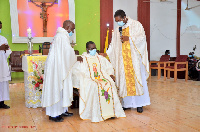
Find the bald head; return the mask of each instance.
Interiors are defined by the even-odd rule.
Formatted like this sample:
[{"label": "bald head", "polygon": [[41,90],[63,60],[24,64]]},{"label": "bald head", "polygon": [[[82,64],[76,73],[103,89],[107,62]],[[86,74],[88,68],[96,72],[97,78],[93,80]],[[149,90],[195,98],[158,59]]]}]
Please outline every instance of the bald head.
[{"label": "bald head", "polygon": [[63,22],[63,28],[69,33],[72,31],[74,34],[75,25],[71,20],[67,20]]}]

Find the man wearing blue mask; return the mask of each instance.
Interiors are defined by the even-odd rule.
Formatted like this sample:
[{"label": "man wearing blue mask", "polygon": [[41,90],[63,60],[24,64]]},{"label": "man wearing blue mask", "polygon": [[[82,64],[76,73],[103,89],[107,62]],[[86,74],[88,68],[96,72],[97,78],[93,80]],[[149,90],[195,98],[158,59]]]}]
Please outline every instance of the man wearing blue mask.
[{"label": "man wearing blue mask", "polygon": [[118,88],[119,86],[119,96],[123,98],[122,105],[124,109],[129,108],[137,108],[137,112],[142,113],[143,111],[143,106],[150,105],[150,100],[147,83],[146,79],[147,80],[149,76],[149,65],[147,47],[145,32],[143,27],[141,23],[126,16],[125,12],[122,10],[117,10],[114,16],[115,20],[118,24],[120,26],[116,28],[113,34],[111,43],[107,51],[107,54],[115,70],[116,80],[116,84]]},{"label": "man wearing blue mask", "polygon": [[49,52],[46,62],[45,67],[44,77],[44,81],[42,95],[42,107],[46,107],[46,115],[48,115],[50,120],[57,122],[59,122],[63,121],[63,116],[70,116],[74,115],[72,113],[68,113],[68,108],[73,100],[73,93],[72,78],[72,74],[70,71],[72,67],[76,62],[77,60],[82,62],[82,58],[80,57],[77,58],[75,54],[74,49],[71,47],[69,38],[74,33],[75,25],[72,21],[68,20],[67,20],[63,22],[63,27],[59,27],[54,38],[51,46]]},{"label": "man wearing blue mask", "polygon": [[97,53],[96,52],[96,46],[94,42],[90,41],[86,43],[86,48],[87,52],[83,53],[82,58],[83,56],[83,63],[81,63],[77,62],[74,66],[72,70],[73,76],[73,85],[74,87],[79,89],[80,98],[79,107],[79,112],[81,119],[88,119],[92,121],[90,122],[98,122],[103,121],[110,118],[117,117],[125,117],[125,114],[123,110],[118,96],[116,87],[114,82],[115,78],[113,75],[114,74],[114,70],[111,63],[104,57],[103,57]]}]

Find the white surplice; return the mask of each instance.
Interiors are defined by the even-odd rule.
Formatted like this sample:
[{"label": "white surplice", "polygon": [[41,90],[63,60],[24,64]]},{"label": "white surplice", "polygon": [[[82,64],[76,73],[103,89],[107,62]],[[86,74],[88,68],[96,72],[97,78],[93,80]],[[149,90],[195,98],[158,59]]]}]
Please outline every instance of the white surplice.
[{"label": "white surplice", "polygon": [[[113,104],[114,109],[115,117],[126,117],[119,99],[116,88],[115,83],[110,76],[114,74],[114,70],[110,62],[105,58],[97,54],[94,56],[92,56],[86,53],[85,53],[81,56],[83,57],[83,61],[82,63],[78,62],[74,65],[72,72],[73,72],[73,86],[80,89],[79,110],[80,117],[83,119],[89,119],[93,122],[99,122],[105,120],[105,119],[101,118],[104,116],[101,114],[107,114],[106,120],[107,119],[113,117],[110,113],[110,117],[107,113],[103,113],[102,109],[103,107],[101,102],[100,99],[102,95],[99,94],[99,88],[97,82],[94,81],[91,76],[91,72],[89,68],[88,60],[91,59],[97,59],[97,57],[98,57],[100,65],[101,65],[101,72],[105,79],[109,80],[109,81],[112,86],[113,98]],[[103,111],[106,112],[106,111],[107,110]]]},{"label": "white surplice", "polygon": [[147,48],[146,37],[144,29],[141,23],[128,17],[128,22],[121,28],[123,29],[129,27],[129,35],[130,33],[129,40],[130,44],[132,61],[133,67],[135,69],[135,73],[136,77],[134,78],[135,80],[136,94],[138,96],[127,96],[127,91],[125,75],[123,59],[122,52],[122,43],[120,38],[119,27],[115,29],[115,30],[112,35],[112,40],[107,51],[107,53],[112,64],[115,70],[116,80],[116,84],[119,88],[119,96],[123,98],[123,102],[122,103],[123,107],[127,108],[128,107],[132,107],[134,108],[143,106],[148,105],[150,105],[150,100],[147,83],[146,79],[148,79],[149,75],[149,70],[148,53]]},{"label": "white surplice", "polygon": [[73,100],[73,93],[72,78],[72,74],[70,70],[73,66],[77,60],[74,50],[70,45],[69,36],[68,32],[63,28],[59,27],[55,36],[48,55],[45,65],[44,77],[44,81],[42,93],[42,107],[46,107],[46,114],[53,117],[60,115],[67,110]]},{"label": "white surplice", "polygon": [[[5,54],[5,52],[6,51],[0,50],[0,101],[9,100],[10,100],[9,95],[9,86],[8,81],[11,80],[11,76],[8,64],[7,59],[12,52],[10,49],[8,51],[7,49]],[[8,44],[8,42],[6,38],[0,35],[0,46],[4,44]]]}]

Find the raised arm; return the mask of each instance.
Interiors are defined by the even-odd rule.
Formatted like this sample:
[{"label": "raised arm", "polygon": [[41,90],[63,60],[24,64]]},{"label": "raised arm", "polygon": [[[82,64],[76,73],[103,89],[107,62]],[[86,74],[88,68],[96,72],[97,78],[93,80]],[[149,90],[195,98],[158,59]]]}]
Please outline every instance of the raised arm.
[{"label": "raised arm", "polygon": [[36,5],[36,6],[41,8],[42,6],[37,4],[32,0],[31,1],[32,3]]},{"label": "raised arm", "polygon": [[56,0],[50,5],[47,6],[49,7],[53,6],[56,2],[58,0]]}]

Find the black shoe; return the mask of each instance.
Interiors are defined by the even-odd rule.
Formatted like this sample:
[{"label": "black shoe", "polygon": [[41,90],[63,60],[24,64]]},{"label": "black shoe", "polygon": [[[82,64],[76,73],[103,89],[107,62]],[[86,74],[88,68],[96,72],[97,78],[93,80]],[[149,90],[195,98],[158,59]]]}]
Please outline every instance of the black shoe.
[{"label": "black shoe", "polygon": [[130,109],[132,108],[126,108],[122,107],[124,111]]},{"label": "black shoe", "polygon": [[115,117],[111,117],[111,119],[115,119]]},{"label": "black shoe", "polygon": [[51,120],[57,122],[63,122],[64,119],[60,116],[56,117],[53,117],[49,116],[49,120]]},{"label": "black shoe", "polygon": [[73,113],[65,112],[64,114],[63,112],[61,116],[66,116],[64,117],[73,116]]},{"label": "black shoe", "polygon": [[9,109],[11,107],[6,105],[7,104],[2,104],[1,106],[0,104],[0,108]]},{"label": "black shoe", "polygon": [[143,107],[137,107],[137,111],[138,113],[142,113],[143,111]]}]

